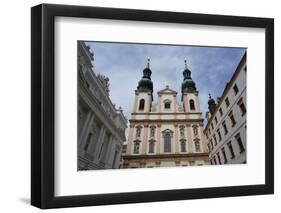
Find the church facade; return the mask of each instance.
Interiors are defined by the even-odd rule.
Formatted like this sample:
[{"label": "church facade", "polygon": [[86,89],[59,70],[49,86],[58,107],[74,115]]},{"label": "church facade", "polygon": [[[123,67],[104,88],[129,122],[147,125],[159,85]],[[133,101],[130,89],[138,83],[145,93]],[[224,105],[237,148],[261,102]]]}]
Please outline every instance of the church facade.
[{"label": "church facade", "polygon": [[131,115],[128,139],[128,143],[122,159],[122,168],[147,168],[158,167],[181,166],[204,165],[209,163],[208,150],[203,132],[203,124],[202,113],[200,109],[199,98],[199,92],[197,91],[195,82],[191,79],[191,71],[187,68],[186,61],[183,73],[184,78],[182,83],[181,96],[181,104],[177,104],[177,92],[168,86],[157,92],[157,103],[153,104],[153,83],[151,79],[152,72],[148,61],[147,67],[143,71],[143,77],[139,82],[135,93],[133,109]]}]

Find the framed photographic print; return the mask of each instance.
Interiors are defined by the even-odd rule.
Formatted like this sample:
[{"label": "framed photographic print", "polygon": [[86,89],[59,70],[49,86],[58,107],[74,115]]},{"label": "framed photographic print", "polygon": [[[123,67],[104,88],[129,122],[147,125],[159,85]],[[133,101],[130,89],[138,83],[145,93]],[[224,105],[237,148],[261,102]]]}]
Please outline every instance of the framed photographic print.
[{"label": "framed photographic print", "polygon": [[274,20],[269,18],[246,17],[155,11],[43,4],[31,8],[31,38],[32,44],[31,83],[32,106],[31,175],[31,204],[40,208],[53,208],[98,205],[160,201],[268,194],[274,193]]}]

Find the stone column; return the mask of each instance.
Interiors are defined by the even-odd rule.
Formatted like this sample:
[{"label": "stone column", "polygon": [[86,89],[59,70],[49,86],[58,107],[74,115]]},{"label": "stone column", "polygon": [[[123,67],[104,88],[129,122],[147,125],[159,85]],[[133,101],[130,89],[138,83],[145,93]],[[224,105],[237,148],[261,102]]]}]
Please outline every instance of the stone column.
[{"label": "stone column", "polygon": [[[159,113],[160,113],[161,111],[162,99],[162,95],[159,95],[158,98],[158,109],[157,109]],[[159,114],[158,117],[159,120],[161,117],[161,115]]]},{"label": "stone column", "polygon": [[186,146],[187,144],[186,148],[187,146],[187,151],[188,153],[192,153],[194,152],[193,147],[193,142],[192,133],[192,129],[190,124],[187,124],[186,127],[186,137],[187,141],[185,142],[187,142]]},{"label": "stone column", "polygon": [[113,138],[111,145],[111,150],[110,150],[108,162],[109,162],[109,168],[113,168],[114,155],[115,155],[116,148],[116,144],[117,142],[115,138]]},{"label": "stone column", "polygon": [[127,155],[132,154],[133,150],[132,152],[133,142],[133,137],[134,129],[134,125],[130,125],[130,127],[128,137],[128,141],[126,153]]},{"label": "stone column", "polygon": [[83,122],[83,127],[81,129],[79,136],[79,144],[82,145],[83,145],[84,142],[87,137],[89,130],[91,122],[92,119],[93,121],[94,116],[91,111],[88,111],[87,115],[86,116],[84,124]]},{"label": "stone column", "polygon": [[106,165],[106,168],[110,168],[112,163],[111,159],[111,155],[114,144],[113,143],[114,137],[111,135],[109,140],[108,143],[107,149],[105,155],[104,161]]},{"label": "stone column", "polygon": [[113,168],[119,168],[120,162],[120,158],[122,150],[120,147],[115,150],[118,151],[117,156],[116,154],[116,159],[114,163]]},{"label": "stone column", "polygon": [[[173,97],[174,101],[173,99],[174,105],[174,112],[176,113],[177,112],[177,104],[175,103],[177,103],[176,99],[176,95],[173,95]],[[176,114],[174,115],[174,119],[176,119],[177,114]]]},{"label": "stone column", "polygon": [[94,155],[94,159],[95,157],[94,161],[98,161],[99,160],[98,157],[100,150],[101,147],[103,142],[104,142],[104,138],[106,130],[105,131],[105,126],[103,125],[102,124],[98,139],[96,144],[93,148],[95,149],[93,151]]},{"label": "stone column", "polygon": [[175,142],[174,149],[175,147],[174,152],[175,153],[179,153],[179,147],[180,143],[179,145],[178,129],[178,125],[176,124],[174,125],[175,129]]},{"label": "stone column", "polygon": [[156,154],[160,154],[161,150],[161,126],[159,123],[157,126],[157,132],[156,130],[157,134],[156,147]]}]

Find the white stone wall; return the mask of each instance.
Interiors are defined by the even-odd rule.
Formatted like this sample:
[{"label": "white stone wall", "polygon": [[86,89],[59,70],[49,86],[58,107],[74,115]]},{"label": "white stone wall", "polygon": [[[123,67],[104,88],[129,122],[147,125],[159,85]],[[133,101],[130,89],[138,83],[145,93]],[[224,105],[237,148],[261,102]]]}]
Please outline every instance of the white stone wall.
[{"label": "white stone wall", "polygon": [[[215,158],[216,160],[216,164],[219,164],[217,153],[219,153],[221,160],[221,164],[225,164],[222,149],[224,149],[226,154],[227,163],[246,163],[246,149],[247,151],[246,142],[246,135],[247,125],[246,121],[247,113],[243,115],[239,106],[238,101],[242,98],[244,104],[247,110],[247,101],[246,82],[246,62],[240,68],[237,75],[229,85],[229,88],[223,98],[217,106],[215,113],[208,122],[208,124],[205,130],[205,134],[207,138],[210,150],[210,154],[209,157],[212,163],[215,164]],[[245,150],[244,152],[240,153],[240,149],[237,141],[235,137],[239,133]],[[237,124],[233,126],[229,115],[231,111]],[[229,141],[231,143],[235,156],[233,159],[228,145]],[[240,91],[236,94],[233,88],[235,83]],[[223,122],[225,122],[228,131],[227,134],[224,133]],[[218,129],[220,129],[222,139],[219,143],[219,138],[217,132]],[[217,141],[217,145],[215,145],[213,137],[216,134]],[[227,107],[225,99],[228,98],[230,105]],[[219,108],[221,108],[223,112],[223,115],[220,114]],[[217,119],[217,124],[215,121],[215,116]],[[213,144],[213,149],[211,143],[211,139]],[[213,129],[211,124],[213,124]]]},{"label": "white stone wall", "polygon": [[79,72],[78,84],[79,86],[78,91],[79,107],[78,142],[78,170],[100,169],[111,168],[119,168],[120,160],[122,149],[122,145],[125,140],[125,130],[127,127],[127,120],[124,116],[121,109],[117,110],[111,101],[105,86],[93,71],[91,61],[88,56],[89,56],[88,49],[83,42],[78,42],[78,56]]}]

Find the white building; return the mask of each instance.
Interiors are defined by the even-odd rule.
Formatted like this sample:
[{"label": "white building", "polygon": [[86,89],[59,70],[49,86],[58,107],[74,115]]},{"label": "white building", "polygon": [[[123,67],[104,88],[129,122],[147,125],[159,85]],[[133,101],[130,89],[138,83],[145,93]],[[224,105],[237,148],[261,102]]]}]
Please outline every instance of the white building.
[{"label": "white building", "polygon": [[224,90],[222,96],[218,100],[217,105],[210,95],[209,103],[209,111],[206,115],[207,120],[207,124],[204,130],[204,133],[208,141],[208,147],[210,151],[209,158],[212,164],[223,164],[246,163],[246,132],[247,128],[246,115],[246,76],[247,72],[246,63],[246,52],[240,62],[237,68]]},{"label": "white building", "polygon": [[79,41],[78,44],[78,122],[78,170],[104,169],[115,168],[119,168],[123,142],[126,141],[125,132],[127,120],[124,116],[121,109],[116,110],[109,97],[109,92],[108,83],[109,79],[102,75],[95,75],[91,61],[93,60],[93,55],[90,51],[88,46],[83,42]]},{"label": "white building", "polygon": [[151,79],[151,72],[148,61],[147,67],[143,71],[143,76],[138,85],[137,90],[135,90],[135,96],[133,109],[131,114],[130,125],[126,154],[123,155],[123,168],[144,168],[174,166],[185,166],[209,164],[207,148],[203,133],[203,120],[198,97],[199,93],[196,89],[195,84],[191,77],[191,72],[186,66],[183,73],[184,77],[182,85],[182,104],[177,104],[177,92],[167,86],[162,90],[157,93],[157,103],[153,104],[153,83]]}]

